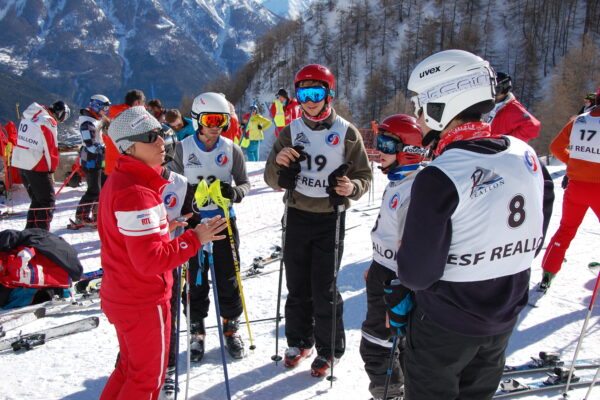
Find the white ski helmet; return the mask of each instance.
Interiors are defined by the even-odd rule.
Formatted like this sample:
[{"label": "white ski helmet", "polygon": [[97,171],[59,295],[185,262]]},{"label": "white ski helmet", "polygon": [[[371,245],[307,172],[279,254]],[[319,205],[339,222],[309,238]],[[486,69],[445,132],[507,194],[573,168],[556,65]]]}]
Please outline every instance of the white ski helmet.
[{"label": "white ski helmet", "polygon": [[98,114],[104,109],[107,113],[108,111],[108,107],[110,107],[111,103],[109,99],[105,96],[101,94],[97,94],[92,96],[91,97],[89,103],[89,108]]},{"label": "white ski helmet", "polygon": [[425,123],[433,130],[441,131],[460,113],[473,105],[484,102],[480,111],[484,113],[491,111],[494,105],[495,84],[494,73],[488,62],[473,54],[462,50],[445,50],[428,57],[417,65],[412,72],[408,82],[408,89],[417,94],[411,98],[415,109],[415,113],[422,109]]},{"label": "white ski helmet", "polygon": [[[191,115],[194,129],[198,131],[200,126],[198,120],[202,113],[217,113],[230,115],[230,108],[228,102],[223,94],[212,92],[207,92],[199,95],[194,99],[192,106]],[[224,126],[223,131],[227,130],[228,126]]]}]

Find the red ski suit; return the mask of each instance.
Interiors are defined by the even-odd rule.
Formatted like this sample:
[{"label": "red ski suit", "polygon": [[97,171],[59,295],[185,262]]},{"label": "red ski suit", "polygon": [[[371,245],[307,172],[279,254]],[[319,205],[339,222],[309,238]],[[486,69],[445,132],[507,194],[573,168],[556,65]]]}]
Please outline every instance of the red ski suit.
[{"label": "red ski suit", "polygon": [[122,156],[118,159],[116,168],[102,189],[99,201],[98,230],[101,242],[101,261],[104,273],[101,291],[102,308],[108,319],[115,327],[120,347],[120,358],[102,393],[101,399],[157,399],[163,382],[167,363],[171,320],[169,303],[173,281],[171,271],[197,253],[200,247],[200,242],[191,230],[170,241],[166,211],[160,194],[168,182],[160,176],[159,171],[130,156]]},{"label": "red ski suit", "polygon": [[527,142],[532,139],[538,137],[541,125],[539,121],[525,109],[525,107],[515,98],[510,100],[501,108],[497,112],[491,123],[492,135],[509,135]]},{"label": "red ski suit", "polygon": [[[600,135],[593,130],[582,129],[578,126],[575,130],[576,139],[582,139],[584,145],[573,144],[571,137],[574,123],[581,123],[580,116],[564,127],[550,145],[550,150],[558,159],[567,164],[567,174],[569,181],[563,197],[562,215],[559,227],[547,246],[542,263],[542,267],[545,271],[556,274],[560,269],[565,255],[588,209],[591,208],[600,221],[600,154]],[[581,156],[573,157],[571,152],[579,148],[596,155],[586,160],[581,158]],[[598,122],[593,125],[597,126],[600,121],[600,106],[596,106],[589,114]]]}]

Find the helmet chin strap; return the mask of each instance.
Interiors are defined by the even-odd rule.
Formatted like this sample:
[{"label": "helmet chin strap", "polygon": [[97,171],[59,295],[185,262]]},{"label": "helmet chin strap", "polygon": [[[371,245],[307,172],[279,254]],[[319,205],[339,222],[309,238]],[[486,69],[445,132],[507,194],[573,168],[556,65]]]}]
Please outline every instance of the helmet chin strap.
[{"label": "helmet chin strap", "polygon": [[382,173],[387,174],[392,170],[393,170],[399,167],[400,165],[397,159],[395,161],[389,165],[385,167],[380,166],[376,167],[382,171]]},{"label": "helmet chin strap", "polygon": [[331,108],[329,103],[326,103],[323,108],[319,113],[317,116],[313,117],[311,116],[303,110],[303,113],[305,117],[311,121],[315,122],[319,122],[324,120],[328,118],[331,114]]}]

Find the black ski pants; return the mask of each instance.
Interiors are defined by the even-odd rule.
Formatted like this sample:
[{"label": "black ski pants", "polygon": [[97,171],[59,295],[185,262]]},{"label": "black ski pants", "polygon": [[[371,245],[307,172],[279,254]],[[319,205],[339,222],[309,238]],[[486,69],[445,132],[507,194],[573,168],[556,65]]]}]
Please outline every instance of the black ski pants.
[{"label": "black ski pants", "polygon": [[[243,311],[235,269],[229,235],[226,227],[219,235],[227,235],[225,239],[213,242],[213,258],[221,317],[228,319],[237,319]],[[190,281],[190,305],[191,323],[200,322],[207,317],[210,303],[208,278],[209,266],[208,253],[200,252],[203,262],[201,267],[197,255],[189,259]],[[230,222],[232,228],[235,250],[239,261],[239,235],[235,219],[231,217]],[[201,281],[197,284],[198,274],[201,274]],[[181,296],[185,307],[186,301],[185,296]],[[196,334],[205,332],[192,332]]]},{"label": "black ski pants", "polygon": [[[336,213],[313,213],[288,207],[286,238],[284,252],[284,258],[288,295],[285,306],[285,331],[288,347],[311,348],[314,344],[318,354],[325,357],[330,357],[332,353],[331,345],[332,325],[332,308],[334,296],[337,300],[336,315],[336,324],[335,357],[341,357],[345,350],[345,336],[343,320],[343,300],[334,284],[334,262],[336,221],[338,217]],[[345,224],[345,212],[339,215],[340,222],[338,261],[342,259]]]},{"label": "black ski pants", "polygon": [[53,217],[55,202],[54,180],[51,172],[42,172],[19,169],[20,176],[31,200],[30,207],[27,216],[27,221],[25,229],[34,228],[40,228],[48,231]]},{"label": "black ski pants", "polygon": [[[385,385],[392,347],[392,340],[390,332],[390,328],[386,327],[386,317],[387,307],[383,300],[384,293],[383,288],[386,283],[397,278],[396,273],[378,263],[373,261],[369,269],[366,285],[367,305],[367,314],[362,326],[362,336],[360,344],[360,353],[365,365],[365,370],[370,380],[369,391],[374,398],[383,398]],[[399,338],[393,357],[392,373],[388,389],[388,396],[393,397],[402,395],[403,375],[400,368],[400,343],[403,338]]]},{"label": "black ski pants", "polygon": [[417,306],[410,316],[404,357],[405,387],[405,400],[451,399],[470,400],[481,400],[492,399],[501,380],[505,361],[505,351],[512,331],[495,335],[475,337],[463,335],[447,329],[430,320]]},{"label": "black ski pants", "polygon": [[86,174],[87,190],[81,198],[78,206],[76,210],[76,216],[83,220],[90,218],[95,221],[97,217],[94,213],[95,207],[92,203],[97,203],[99,198],[102,183],[103,179],[102,180],[103,168],[97,168],[89,169],[81,167]]}]

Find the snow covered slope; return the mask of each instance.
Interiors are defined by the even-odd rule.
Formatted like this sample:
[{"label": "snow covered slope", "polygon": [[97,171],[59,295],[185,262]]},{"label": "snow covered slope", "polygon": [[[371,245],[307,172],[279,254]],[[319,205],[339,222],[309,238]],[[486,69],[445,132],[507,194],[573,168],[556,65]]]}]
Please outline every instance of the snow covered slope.
[{"label": "snow covered slope", "polygon": [[[347,212],[345,249],[338,281],[345,303],[344,316],[347,338],[347,352],[335,369],[337,379],[331,389],[329,381],[310,377],[308,361],[293,370],[286,370],[280,362],[277,366],[270,358],[275,352],[275,321],[252,323],[251,328],[256,350],[240,361],[227,360],[233,398],[254,400],[369,399],[368,380],[358,351],[361,323],[366,312],[365,289],[362,274],[371,261],[370,231],[379,211],[371,208],[378,205],[386,182],[382,174],[376,171],[375,198],[370,203],[367,194]],[[41,347],[22,354],[0,353],[0,398],[10,400],[24,399],[45,400],[56,399],[85,400],[97,398],[113,368],[118,347],[114,329],[96,306],[86,311],[59,317],[47,317],[23,327],[23,333],[92,315],[100,316],[100,326],[95,330],[52,341]],[[586,267],[591,260],[600,261],[598,246],[600,228],[597,218],[589,211],[567,254],[567,262],[555,280],[544,304],[538,308],[525,310],[510,342],[507,354],[509,364],[524,363],[541,350],[561,352],[565,361],[572,358],[596,277]],[[276,192],[265,186],[262,176],[263,163],[248,163],[253,189],[240,205],[236,205],[241,238],[241,256],[242,268],[248,267],[254,257],[270,255],[273,246],[280,243],[280,220],[283,209],[281,192]],[[212,327],[208,331],[206,355],[202,363],[190,370],[190,399],[221,400],[226,398],[217,333]],[[99,245],[95,231],[67,232],[64,227],[84,189],[65,188],[58,198],[59,208],[52,229],[77,247],[86,270],[98,268]],[[243,281],[250,319],[275,317],[278,272]],[[600,331],[598,323],[600,312],[600,306],[594,311],[579,358],[600,358]],[[561,213],[562,192],[559,173],[555,181],[556,199],[549,235],[556,231]],[[185,333],[181,333],[180,382],[185,382],[186,366]],[[15,210],[27,210],[28,200],[21,187],[15,195]],[[24,227],[23,219],[0,219],[1,229]],[[541,275],[539,256],[534,262],[532,274],[535,284]],[[544,395],[520,397],[524,399],[557,399],[559,393]],[[280,327],[280,356],[285,348],[283,320]],[[213,308],[206,322],[208,327],[217,325]],[[570,396],[574,399],[582,398],[586,389],[578,389]],[[279,266],[277,262],[266,267],[267,271],[276,271]],[[248,346],[246,327],[242,325],[241,333]],[[600,399],[600,388],[595,388],[592,398]],[[564,171],[564,166],[556,166],[551,171]]]}]

